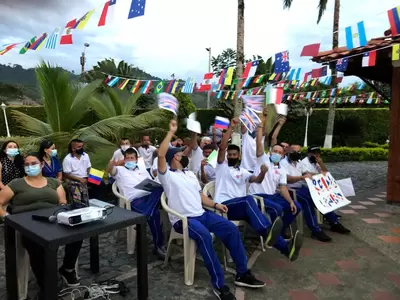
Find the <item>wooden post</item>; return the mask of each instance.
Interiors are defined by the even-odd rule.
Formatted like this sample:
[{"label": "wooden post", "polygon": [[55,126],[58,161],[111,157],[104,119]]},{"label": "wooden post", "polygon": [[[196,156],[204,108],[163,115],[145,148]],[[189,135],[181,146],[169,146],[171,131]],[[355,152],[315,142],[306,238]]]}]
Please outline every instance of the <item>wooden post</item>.
[{"label": "wooden post", "polygon": [[391,103],[390,106],[390,137],[388,169],[387,178],[387,203],[400,205],[400,67],[394,68],[393,66],[392,71]]}]

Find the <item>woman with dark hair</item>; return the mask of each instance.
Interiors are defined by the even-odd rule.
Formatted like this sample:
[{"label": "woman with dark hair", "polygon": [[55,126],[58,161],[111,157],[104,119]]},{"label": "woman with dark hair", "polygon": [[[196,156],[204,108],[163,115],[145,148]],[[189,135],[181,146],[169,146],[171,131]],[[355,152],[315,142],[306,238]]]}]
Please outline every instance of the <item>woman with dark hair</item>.
[{"label": "woman with dark hair", "polygon": [[43,140],[40,144],[39,153],[40,157],[44,160],[44,165],[42,171],[43,176],[48,177],[55,178],[59,180],[60,182],[62,179],[62,168],[61,163],[58,158],[57,155],[57,151],[53,142],[48,140]]},{"label": "woman with dark hair", "polygon": [[14,179],[23,177],[24,175],[23,158],[20,154],[18,144],[14,141],[6,141],[2,146],[0,152],[0,189],[3,189],[5,185],[6,185]]},{"label": "woman with dark hair", "polygon": [[[0,216],[2,219],[7,218],[8,213],[15,214],[47,208],[56,207],[67,203],[64,189],[58,180],[54,178],[47,178],[42,175],[42,170],[44,166],[41,156],[37,153],[30,153],[25,157],[24,164],[24,170],[27,176],[13,180],[0,191]],[[58,270],[60,274],[69,286],[78,286],[79,282],[75,270],[75,265],[82,245],[82,241],[78,241],[65,246],[65,253],[62,267]],[[22,237],[23,245],[29,254],[31,266],[39,286],[42,291],[45,273],[43,268],[44,262],[44,248],[29,239]],[[8,204],[7,213],[2,207]],[[39,296],[39,300],[44,299],[43,296]]]}]

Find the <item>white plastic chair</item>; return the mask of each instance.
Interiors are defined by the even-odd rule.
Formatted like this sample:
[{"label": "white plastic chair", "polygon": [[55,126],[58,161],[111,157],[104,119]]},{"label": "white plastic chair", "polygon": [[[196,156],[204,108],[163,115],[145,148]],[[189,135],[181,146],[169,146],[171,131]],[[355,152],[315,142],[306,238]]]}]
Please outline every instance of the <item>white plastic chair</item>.
[{"label": "white plastic chair", "polygon": [[[127,253],[130,254],[134,254],[135,249],[136,237],[136,226],[135,225],[127,227]],[[115,181],[112,186],[112,190],[114,195],[118,198],[118,203],[119,207],[124,208],[128,210],[131,210],[131,205],[130,201],[118,192],[117,186]]]}]

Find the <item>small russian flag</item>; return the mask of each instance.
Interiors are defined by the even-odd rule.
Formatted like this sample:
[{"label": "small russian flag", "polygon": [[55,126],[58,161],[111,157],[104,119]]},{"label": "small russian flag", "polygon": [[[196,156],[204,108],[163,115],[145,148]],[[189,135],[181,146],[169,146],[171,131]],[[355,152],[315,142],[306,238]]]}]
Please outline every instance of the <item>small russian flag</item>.
[{"label": "small russian flag", "polygon": [[214,127],[217,129],[226,129],[228,128],[230,123],[229,119],[217,116],[215,118],[215,122]]},{"label": "small russian flag", "polygon": [[104,171],[96,170],[98,169],[91,168],[89,174],[88,178],[88,182],[92,183],[96,185],[100,185],[103,177],[104,175]]}]

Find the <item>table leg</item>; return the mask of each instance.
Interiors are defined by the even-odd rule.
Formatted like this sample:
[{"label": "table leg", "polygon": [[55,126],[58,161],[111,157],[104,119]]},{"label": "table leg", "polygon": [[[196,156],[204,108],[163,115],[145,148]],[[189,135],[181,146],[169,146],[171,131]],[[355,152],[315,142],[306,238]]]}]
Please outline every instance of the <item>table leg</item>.
[{"label": "table leg", "polygon": [[57,256],[58,248],[55,249],[45,248],[45,255],[44,274],[45,274],[43,282],[43,292],[45,300],[53,300],[58,298],[58,277],[57,260]]},{"label": "table leg", "polygon": [[17,275],[16,252],[16,243],[15,230],[11,226],[7,226],[7,222],[4,226],[5,248],[6,273],[6,278],[7,300],[18,300],[19,295],[18,294],[18,279]]},{"label": "table leg", "polygon": [[99,238],[98,236],[94,236],[90,238],[90,268],[92,273],[98,273],[100,268],[99,267]]},{"label": "table leg", "polygon": [[147,267],[148,261],[148,248],[147,241],[146,228],[147,222],[140,224],[136,224],[137,238],[136,244],[137,250],[137,274],[138,300],[148,300],[148,271]]}]

